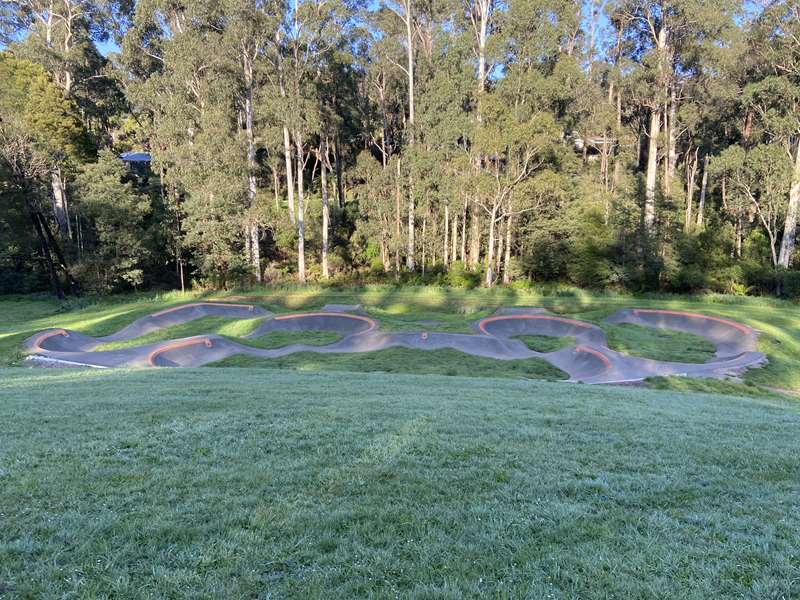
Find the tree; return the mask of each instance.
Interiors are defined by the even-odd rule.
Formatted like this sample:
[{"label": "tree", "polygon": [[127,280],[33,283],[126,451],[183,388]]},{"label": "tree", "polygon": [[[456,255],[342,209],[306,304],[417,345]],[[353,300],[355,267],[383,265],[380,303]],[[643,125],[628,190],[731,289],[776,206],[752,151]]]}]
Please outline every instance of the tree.
[{"label": "tree", "polygon": [[105,292],[126,286],[137,287],[143,283],[143,264],[147,258],[147,250],[144,243],[145,236],[144,223],[151,210],[150,199],[138,191],[123,163],[110,150],[102,150],[97,162],[84,166],[75,181],[76,195],[81,213],[92,224],[92,236],[85,242],[87,258],[81,266],[86,281],[94,281],[93,288]]},{"label": "tree", "polygon": [[[405,49],[406,59],[405,67],[398,63],[397,66],[407,75],[407,97],[408,101],[407,126],[410,131],[408,141],[410,145],[414,145],[415,101],[415,42],[417,37],[414,0],[400,0],[383,3],[385,7],[396,15],[401,21],[404,27],[404,33],[403,44]],[[408,175],[408,218],[407,241],[406,268],[410,271],[415,270],[415,224],[416,220],[413,175],[409,168]]]},{"label": "tree", "polygon": [[612,21],[620,27],[631,57],[642,66],[645,84],[651,94],[643,93],[641,100],[650,115],[646,132],[647,146],[643,210],[643,223],[645,231],[651,238],[655,231],[657,175],[660,143],[663,134],[666,148],[664,154],[664,192],[669,193],[677,159],[675,150],[677,105],[679,101],[679,74],[690,73],[701,46],[723,40],[726,30],[732,24],[733,3],[728,0],[715,0],[711,2],[696,0],[624,0],[615,7]]},{"label": "tree", "polygon": [[779,235],[787,204],[786,188],[792,168],[792,163],[778,145],[764,144],[747,151],[739,146],[729,146],[712,164],[713,173],[718,177],[724,177],[730,182],[726,202],[733,211],[736,204],[749,205],[761,224],[769,240],[773,267],[777,267],[781,264],[778,252]]},{"label": "tree", "polygon": [[[78,118],[73,104],[61,95],[40,67],[27,61],[19,60],[5,53],[0,53],[0,80],[6,83],[0,90],[0,153],[14,191],[14,198],[23,201],[39,242],[40,252],[46,264],[53,292],[60,297],[64,296],[57,270],[63,271],[70,293],[77,293],[78,288],[60,245],[51,232],[50,225],[44,215],[43,206],[47,188],[54,166],[61,157],[80,158],[92,151],[87,135]],[[66,204],[58,204],[59,198],[52,196],[53,214],[60,227],[68,228],[69,218]]]}]

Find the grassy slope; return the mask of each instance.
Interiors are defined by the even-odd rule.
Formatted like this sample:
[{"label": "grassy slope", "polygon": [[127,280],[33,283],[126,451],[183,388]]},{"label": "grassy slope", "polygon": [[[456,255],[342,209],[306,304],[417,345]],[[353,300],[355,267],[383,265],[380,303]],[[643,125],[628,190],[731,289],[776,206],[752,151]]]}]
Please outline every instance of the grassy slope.
[{"label": "grassy slope", "polygon": [[430,288],[397,288],[389,286],[372,286],[363,288],[295,288],[263,289],[225,293],[123,296],[80,307],[74,304],[63,307],[51,299],[0,299],[0,364],[8,364],[20,358],[18,347],[24,338],[46,327],[61,326],[96,335],[113,332],[136,318],[162,308],[191,300],[210,299],[257,302],[274,311],[317,309],[329,302],[362,304],[373,312],[384,328],[399,329],[420,328],[416,320],[440,321],[440,326],[426,326],[430,330],[469,330],[470,322],[493,311],[500,306],[543,306],[555,312],[584,319],[598,320],[620,308],[631,307],[649,307],[696,311],[744,322],[762,331],[760,347],[769,357],[771,363],[767,367],[749,372],[745,378],[750,384],[800,391],[800,321],[796,304],[768,299],[713,296],[707,297],[666,296],[639,298],[615,295],[599,295],[577,290],[564,290],[550,295],[509,289],[469,290]]},{"label": "grassy slope", "polygon": [[799,404],[785,402],[552,383],[371,374],[302,374],[265,370],[43,371],[0,369],[0,514],[0,597],[223,598],[289,597],[740,598],[791,598],[799,593],[800,521]]},{"label": "grassy slope", "polygon": [[282,357],[266,360],[248,355],[237,355],[215,363],[215,367],[252,367],[288,369],[302,371],[342,371],[365,372],[402,373],[425,375],[442,375],[472,377],[519,377],[554,381],[569,378],[568,374],[540,359],[507,360],[503,361],[466,354],[452,349],[421,351],[400,347],[362,353],[338,353],[322,354],[311,352],[300,352]]}]

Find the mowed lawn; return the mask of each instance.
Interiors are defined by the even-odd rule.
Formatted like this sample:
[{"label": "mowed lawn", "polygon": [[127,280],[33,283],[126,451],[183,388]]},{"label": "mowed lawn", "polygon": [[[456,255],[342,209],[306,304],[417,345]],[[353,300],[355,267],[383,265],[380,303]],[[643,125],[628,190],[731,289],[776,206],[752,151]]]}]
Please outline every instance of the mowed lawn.
[{"label": "mowed lawn", "polygon": [[477,598],[795,598],[800,593],[800,403],[617,387],[600,387],[503,379],[348,373],[308,373],[234,368],[226,369],[103,371],[4,369],[0,379],[0,598]]}]

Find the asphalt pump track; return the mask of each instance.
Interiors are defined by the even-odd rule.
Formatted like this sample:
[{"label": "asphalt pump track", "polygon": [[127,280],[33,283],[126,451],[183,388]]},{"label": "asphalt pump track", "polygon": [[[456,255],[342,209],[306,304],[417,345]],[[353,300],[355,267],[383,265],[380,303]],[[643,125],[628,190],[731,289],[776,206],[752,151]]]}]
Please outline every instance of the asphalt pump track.
[{"label": "asphalt pump track", "polygon": [[[595,324],[551,314],[540,308],[507,308],[474,323],[474,334],[460,334],[422,331],[410,332],[383,332],[375,320],[352,305],[328,305],[316,312],[275,315],[256,305],[209,302],[196,302],[163,310],[137,320],[112,335],[96,337],[61,328],[47,329],[27,339],[23,345],[32,362],[104,368],[125,367],[199,367],[240,353],[268,359],[299,352],[336,353],[370,352],[393,347],[404,347],[423,351],[449,348],[472,355],[501,360],[540,358],[566,372],[570,381],[597,384],[637,382],[649,377],[673,375],[700,378],[722,378],[739,375],[745,370],[766,363],[766,356],[757,350],[758,331],[738,322],[697,313],[650,309],[623,309],[605,319],[612,324],[629,323],[647,327],[687,332],[703,337],[715,345],[716,355],[704,364],[657,361],[616,352],[608,347],[605,332]],[[325,346],[294,344],[274,349],[259,349],[216,334],[203,335],[109,350],[100,349],[106,343],[134,340],[151,332],[208,316],[219,316],[234,319],[264,318],[263,322],[246,337],[255,338],[277,331],[330,331],[342,336],[339,341]],[[544,353],[531,350],[516,336],[537,335],[575,338],[574,344],[553,352]]]}]

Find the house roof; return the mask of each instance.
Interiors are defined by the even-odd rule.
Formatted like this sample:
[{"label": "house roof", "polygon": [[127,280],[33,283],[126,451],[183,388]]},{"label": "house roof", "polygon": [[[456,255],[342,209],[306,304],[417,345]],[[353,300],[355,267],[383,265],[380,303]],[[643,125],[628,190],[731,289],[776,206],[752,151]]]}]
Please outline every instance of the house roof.
[{"label": "house roof", "polygon": [[120,155],[121,160],[128,162],[151,162],[151,157],[150,153],[144,152],[126,152]]}]

